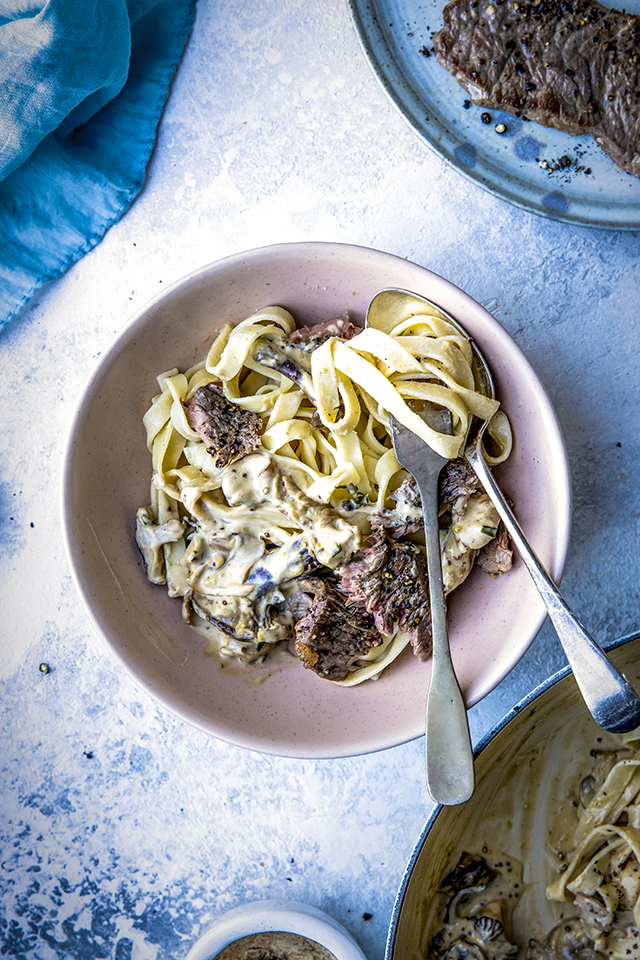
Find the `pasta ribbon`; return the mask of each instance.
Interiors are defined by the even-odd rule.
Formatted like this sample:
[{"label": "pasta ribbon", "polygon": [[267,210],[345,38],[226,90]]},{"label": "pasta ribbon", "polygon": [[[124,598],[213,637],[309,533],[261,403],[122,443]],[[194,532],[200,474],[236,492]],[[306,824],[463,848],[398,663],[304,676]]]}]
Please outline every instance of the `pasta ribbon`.
[{"label": "pasta ribbon", "polygon": [[[577,846],[563,865],[564,872],[546,890],[547,899],[559,901],[571,901],[580,894],[599,904],[609,917],[608,925],[601,930],[602,942],[597,948],[617,957],[615,945],[624,941],[625,915],[631,913],[635,937],[640,926],[640,801],[640,750],[636,750],[631,756],[618,755],[618,759],[600,787],[581,812],[576,831]],[[638,747],[633,735],[621,739],[621,748],[626,743],[633,748]]]},{"label": "pasta ribbon", "polygon": [[[222,656],[256,659],[290,636],[292,615],[282,610],[289,584],[319,564],[334,571],[360,553],[362,540],[372,530],[371,515],[391,508],[391,496],[406,476],[394,454],[389,424],[392,416],[449,460],[461,455],[473,415],[489,420],[488,433],[495,445],[490,462],[499,463],[512,449],[509,421],[498,405],[475,390],[470,343],[438,312],[406,316],[391,327],[373,325],[348,339],[325,332],[295,333],[294,317],[281,306],[267,306],[239,323],[223,325],[204,358],[183,373],[173,368],[157,377],[159,389],[143,419],[153,467],[151,506],[138,512],[146,549],[153,553],[154,568],[165,572],[170,596],[182,596],[184,619],[204,621]],[[203,429],[187,406],[198,391],[211,385],[230,402],[261,417],[260,450],[222,467],[192,423]],[[349,686],[379,674],[408,645],[409,635],[398,631],[363,653],[358,670],[341,682]],[[447,436],[431,429],[418,412],[426,402],[450,409],[453,433]]]}]

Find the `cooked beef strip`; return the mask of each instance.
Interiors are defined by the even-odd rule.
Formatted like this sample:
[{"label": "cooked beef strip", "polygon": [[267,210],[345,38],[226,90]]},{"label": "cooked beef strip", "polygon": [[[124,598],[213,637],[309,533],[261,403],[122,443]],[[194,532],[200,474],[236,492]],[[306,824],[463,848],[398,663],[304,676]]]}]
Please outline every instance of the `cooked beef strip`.
[{"label": "cooked beef strip", "polygon": [[444,26],[434,37],[434,52],[439,62],[449,70],[476,104],[505,111],[575,135],[592,134],[599,145],[621,169],[640,177],[640,16],[605,7],[594,0],[537,0],[517,3],[504,0],[451,0],[444,9]]},{"label": "cooked beef strip", "polygon": [[413,475],[409,474],[396,489],[390,495],[391,500],[400,505],[405,505],[410,508],[421,507],[421,498],[417,483]]},{"label": "cooked beef strip", "polygon": [[199,388],[184,406],[188,423],[201,437],[214,460],[216,467],[221,468],[238,459],[258,449],[261,445],[260,434],[262,420],[259,414],[246,410],[237,404],[228,401],[213,383]]},{"label": "cooked beef strip", "polygon": [[299,592],[292,594],[286,601],[286,609],[293,617],[294,623],[302,619],[308,615],[312,607],[314,594],[307,593],[301,588]]},{"label": "cooked beef strip", "polygon": [[532,938],[529,942],[526,955],[528,960],[604,960],[609,954],[596,949],[595,943],[582,926],[578,917],[564,919],[555,925],[542,942],[536,940]]},{"label": "cooked beef strip", "polygon": [[445,504],[455,500],[461,496],[468,496],[483,489],[471,465],[461,457],[447,462],[441,472],[439,480],[439,504]]},{"label": "cooked beef strip", "polygon": [[510,538],[504,524],[500,522],[496,536],[477,552],[474,563],[493,577],[509,571],[512,567],[513,555]]},{"label": "cooked beef strip", "polygon": [[[385,527],[390,537],[397,539],[401,538],[420,529],[422,524],[420,495],[414,477],[410,475],[390,497],[397,502],[395,508],[379,511],[373,519]],[[448,461],[441,473],[439,483],[439,502],[441,507],[449,507],[454,517],[458,506],[464,516],[469,498],[475,494],[485,493],[474,471],[467,461],[460,458]],[[499,524],[497,537],[480,550],[470,552],[468,570],[475,561],[485,572],[495,576],[511,569],[513,552],[510,538],[503,524]],[[420,521],[415,522],[415,508],[419,509]]]},{"label": "cooked beef strip", "polygon": [[354,325],[347,314],[343,316],[317,325],[297,328],[287,338],[287,344],[299,347],[307,352],[311,352],[327,340],[335,336],[345,339],[351,339],[361,330]]},{"label": "cooked beef strip", "polygon": [[[391,536],[397,538],[419,530],[422,525],[421,497],[414,477],[410,474],[389,497],[396,502],[395,508],[382,510],[376,517],[388,530]],[[441,507],[456,500],[461,496],[469,496],[473,493],[483,489],[475,473],[466,460],[459,458],[447,462],[441,472],[439,480],[439,503]],[[419,521],[415,519],[416,507],[420,513]]]},{"label": "cooked beef strip", "polygon": [[347,565],[341,570],[342,586],[348,597],[348,603],[364,604],[366,610],[373,614],[376,626],[380,633],[390,637],[397,627],[410,634],[414,653],[423,661],[431,655],[432,639],[427,566],[421,550],[414,544],[395,540],[388,535],[382,524],[373,522],[372,533],[364,550],[364,557]]},{"label": "cooked beef strip", "polygon": [[337,577],[329,573],[322,576],[310,576],[298,581],[299,590],[308,597],[308,602],[301,598],[289,600],[288,606],[292,613],[307,611],[295,625],[295,653],[306,668],[311,669],[323,678],[335,681],[345,679],[356,667],[360,658],[373,647],[381,644],[381,638],[375,627],[373,616],[360,606],[348,605],[346,596]]},{"label": "cooked beef strip", "polygon": [[384,508],[376,513],[375,520],[387,528],[389,535],[395,539],[399,539],[411,533],[418,532],[423,526],[421,497],[414,477],[410,474],[402,482],[396,490],[390,494],[390,498],[395,504],[393,508]]}]

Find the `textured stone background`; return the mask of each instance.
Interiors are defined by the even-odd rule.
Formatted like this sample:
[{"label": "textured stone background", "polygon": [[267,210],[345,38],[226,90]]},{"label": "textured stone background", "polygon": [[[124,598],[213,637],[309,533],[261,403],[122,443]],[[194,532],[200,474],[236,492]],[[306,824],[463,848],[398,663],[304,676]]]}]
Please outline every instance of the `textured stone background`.
[{"label": "textured stone background", "polygon": [[[161,288],[207,262],[259,245],[308,239],[350,242],[384,249],[423,264],[459,285],[495,314],[522,347],[552,397],[567,441],[574,486],[573,532],[564,581],[566,597],[601,642],[638,630],[639,433],[638,426],[638,235],[576,228],[534,217],[483,192],[430,152],[391,105],[364,60],[344,0],[236,2],[199,0],[195,28],[166,110],[145,189],[130,211],[93,252],[44,290],[0,338],[0,364],[4,393],[0,442],[2,698],[0,702],[0,942],[2,955],[33,960],[112,958],[116,960],[181,960],[198,934],[225,909],[253,899],[285,897],[317,905],[346,925],[371,960],[381,960],[395,893],[431,805],[423,784],[423,740],[361,759],[309,762],[258,756],[213,740],[175,719],[141,692],[100,649],[72,584],[61,540],[58,500],[59,474],[65,436],[81,387],[101,351],[130,315]],[[520,665],[472,714],[474,736],[479,737],[528,690],[565,662],[548,623]],[[51,663],[51,674],[38,673],[41,660]]]}]

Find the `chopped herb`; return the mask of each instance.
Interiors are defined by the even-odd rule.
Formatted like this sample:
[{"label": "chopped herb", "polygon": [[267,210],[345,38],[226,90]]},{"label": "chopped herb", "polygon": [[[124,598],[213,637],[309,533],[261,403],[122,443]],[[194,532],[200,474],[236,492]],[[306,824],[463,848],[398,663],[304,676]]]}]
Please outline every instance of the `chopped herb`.
[{"label": "chopped herb", "polygon": [[368,498],[367,495],[360,491],[358,489],[354,484],[348,484],[347,489],[349,492],[352,500],[355,504],[357,506],[361,505],[364,502],[368,502]]},{"label": "chopped herb", "polygon": [[486,535],[491,537],[495,537],[497,533],[497,527],[483,525],[481,528],[481,532]]},{"label": "chopped herb", "polygon": [[351,483],[346,485],[339,485],[336,489],[342,489],[347,491],[354,506],[359,506],[368,503],[368,495],[358,490],[356,485]]}]

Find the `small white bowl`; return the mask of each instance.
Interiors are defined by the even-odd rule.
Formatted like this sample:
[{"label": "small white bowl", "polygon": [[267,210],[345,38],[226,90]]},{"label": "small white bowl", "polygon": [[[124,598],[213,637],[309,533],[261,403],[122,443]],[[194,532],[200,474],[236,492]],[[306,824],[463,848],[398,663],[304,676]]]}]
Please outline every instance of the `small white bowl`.
[{"label": "small white bowl", "polygon": [[197,940],[184,960],[213,960],[224,947],[252,934],[275,931],[293,933],[320,944],[338,960],[367,960],[358,945],[342,926],[330,916],[315,908],[301,903],[274,900],[256,902],[235,908],[224,915]]},{"label": "small white bowl", "polygon": [[[218,328],[226,322],[238,322],[270,303],[288,308],[301,326],[349,313],[362,324],[369,301],[381,288],[397,286],[425,295],[454,315],[477,341],[494,374],[498,395],[512,422],[515,439],[513,454],[495,473],[544,565],[557,581],[561,576],[570,533],[570,487],[566,452],[555,413],[541,383],[515,342],[495,319],[468,295],[427,269],[390,254],[351,245],[309,242],[274,246],[246,252],[202,268],[164,291],[125,324],[99,361],[81,397],[66,452],[62,494],[63,529],[74,579],[100,637],[142,688],[176,714],[210,734],[237,745],[277,755],[306,758],[346,757],[388,748],[424,734],[426,692],[432,667],[406,651],[377,679],[349,689],[322,679],[298,665],[271,677],[262,686],[250,686],[219,671],[214,659],[205,656],[203,638],[182,621],[180,601],[169,598],[166,589],[149,583],[134,537],[136,507],[148,504],[151,469],[142,417],[157,389],[156,376],[174,366],[184,370],[204,356]],[[448,600],[449,627],[454,665],[468,704],[473,705],[501,681],[524,654],[543,622],[546,611],[523,565],[516,560],[513,571],[496,579],[476,570]]]}]

